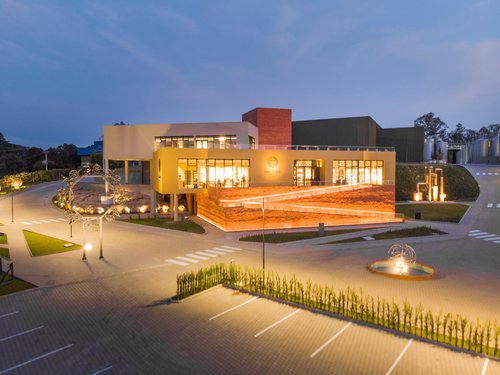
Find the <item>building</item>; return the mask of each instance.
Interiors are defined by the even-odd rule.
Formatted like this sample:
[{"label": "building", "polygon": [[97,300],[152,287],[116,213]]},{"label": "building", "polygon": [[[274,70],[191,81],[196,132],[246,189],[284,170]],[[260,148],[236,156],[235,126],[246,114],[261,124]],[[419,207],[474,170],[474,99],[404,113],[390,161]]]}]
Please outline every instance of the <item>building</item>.
[{"label": "building", "polygon": [[94,141],[92,145],[85,147],[77,147],[77,154],[80,158],[81,164],[92,163],[94,158],[97,160],[102,160],[103,150],[103,136],[98,141]]},{"label": "building", "polygon": [[[266,228],[306,227],[317,226],[320,222],[326,225],[338,225],[397,221],[394,206],[395,154],[393,147],[378,148],[374,146],[340,147],[323,144],[294,147],[290,109],[257,108],[244,114],[240,122],[104,126],[104,164],[106,170],[115,165],[121,165],[125,184],[138,183],[150,185],[152,199],[150,207],[157,210],[168,208],[174,218],[178,217],[178,207],[181,200],[189,211],[226,230],[249,230],[262,228],[264,211]],[[140,176],[140,180],[130,178],[135,173]],[[137,172],[132,172],[131,165],[136,165]]]},{"label": "building", "polygon": [[423,128],[414,127],[392,128],[384,129],[374,120],[369,116],[362,116],[360,117],[337,118],[313,120],[295,121],[292,122],[292,144],[297,145],[326,145],[349,146],[378,147],[394,147],[396,151],[396,162],[422,162],[424,146],[424,133]]}]

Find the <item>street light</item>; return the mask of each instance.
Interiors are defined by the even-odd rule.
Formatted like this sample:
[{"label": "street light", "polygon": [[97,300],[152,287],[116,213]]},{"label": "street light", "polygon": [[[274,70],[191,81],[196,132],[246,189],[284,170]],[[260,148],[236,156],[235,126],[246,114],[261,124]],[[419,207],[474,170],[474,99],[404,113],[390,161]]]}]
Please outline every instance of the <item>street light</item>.
[{"label": "street light", "polygon": [[265,221],[265,208],[264,203],[265,205],[265,200],[266,199],[262,198],[262,257],[263,273],[265,273],[265,229],[264,225]]},{"label": "street light", "polygon": [[85,261],[87,260],[86,253],[86,251],[91,251],[92,249],[92,244],[90,243],[85,243],[83,247],[83,255],[82,260]]},{"label": "street light", "polygon": [[17,189],[21,187],[23,183],[21,179],[17,178],[11,181],[11,186],[14,190],[11,193],[11,206],[12,220],[12,224],[14,221],[14,194]]}]

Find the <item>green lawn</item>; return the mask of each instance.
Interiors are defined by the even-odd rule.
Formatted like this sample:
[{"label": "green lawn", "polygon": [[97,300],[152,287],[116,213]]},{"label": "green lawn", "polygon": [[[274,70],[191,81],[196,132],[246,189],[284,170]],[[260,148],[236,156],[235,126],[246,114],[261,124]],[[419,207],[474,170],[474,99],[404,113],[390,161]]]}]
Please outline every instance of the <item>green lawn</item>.
[{"label": "green lawn", "polygon": [[[279,243],[302,240],[315,238],[319,237],[317,229],[316,231],[297,232],[269,233],[264,235],[264,239],[266,243]],[[328,230],[324,232],[324,236],[329,236],[360,231],[360,229],[343,229],[341,230]],[[256,235],[244,236],[239,238],[240,241],[257,242],[262,242],[262,237],[261,233]]]},{"label": "green lawn", "polygon": [[1,257],[5,258],[10,259],[10,255],[9,250],[8,248],[0,247],[0,257]]},{"label": "green lawn", "polygon": [[29,231],[23,230],[26,242],[31,252],[32,256],[40,256],[53,254],[66,252],[81,249],[81,245],[74,244],[70,247],[65,247],[64,245],[72,242],[70,242],[52,237]]},{"label": "green lawn", "polygon": [[[393,230],[372,235],[375,240],[381,240],[402,238],[435,235],[447,234],[439,230],[427,227],[416,227],[414,228],[408,228],[397,230]],[[369,241],[361,237],[357,237],[353,238],[330,242],[327,244],[343,243],[347,243]]]},{"label": "green lawn", "polygon": [[7,244],[8,240],[7,242],[7,235],[2,233],[0,235],[0,244]]},{"label": "green lawn", "polygon": [[422,204],[404,204],[396,205],[396,212],[404,214],[406,218],[413,219],[415,218],[415,209],[418,208],[421,212],[421,220],[434,221],[459,222],[469,207],[468,205],[451,203],[424,203]]},{"label": "green lawn", "polygon": [[[0,284],[0,296],[1,296],[33,288],[37,287],[36,286],[30,283],[20,279],[16,278],[15,277],[13,281],[2,284]],[[6,280],[10,280],[10,276],[7,276]]]},{"label": "green lawn", "polygon": [[162,218],[155,218],[133,219],[131,218],[122,220],[122,221],[130,223],[150,226],[168,229],[188,232],[200,234],[206,233],[203,227],[192,221],[174,222],[170,219]]}]

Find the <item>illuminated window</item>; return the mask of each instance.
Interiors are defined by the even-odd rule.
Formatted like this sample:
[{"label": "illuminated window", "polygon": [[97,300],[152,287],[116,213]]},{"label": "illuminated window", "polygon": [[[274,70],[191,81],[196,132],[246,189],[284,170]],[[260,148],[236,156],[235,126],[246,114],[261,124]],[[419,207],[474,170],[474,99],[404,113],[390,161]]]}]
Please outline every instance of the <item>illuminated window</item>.
[{"label": "illuminated window", "polygon": [[250,163],[249,159],[178,159],[178,176],[180,189],[205,188],[208,186],[221,187],[249,187]]},{"label": "illuminated window", "polygon": [[237,139],[236,135],[213,135],[211,136],[172,136],[156,137],[155,142],[160,144],[161,147],[172,148],[188,148],[209,149],[213,148],[220,149],[228,149],[237,148]]},{"label": "illuminated window", "polygon": [[334,160],[332,164],[332,182],[337,185],[365,183],[368,184],[383,184],[383,161],[379,160]]},{"label": "illuminated window", "polygon": [[321,172],[322,160],[294,160],[294,184],[297,186],[313,186],[321,184]]}]

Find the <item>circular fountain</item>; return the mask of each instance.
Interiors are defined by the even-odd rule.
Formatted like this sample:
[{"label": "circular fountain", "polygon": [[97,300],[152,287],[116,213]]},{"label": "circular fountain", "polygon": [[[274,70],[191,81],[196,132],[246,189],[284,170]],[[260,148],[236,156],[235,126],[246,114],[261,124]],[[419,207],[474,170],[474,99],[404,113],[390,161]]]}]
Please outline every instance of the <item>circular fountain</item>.
[{"label": "circular fountain", "polygon": [[378,274],[390,277],[402,279],[417,280],[425,280],[433,278],[436,276],[437,272],[433,267],[420,263],[416,261],[416,252],[409,244],[398,244],[391,245],[388,252],[389,258],[385,260],[379,260],[367,265],[367,268],[371,271]]}]

